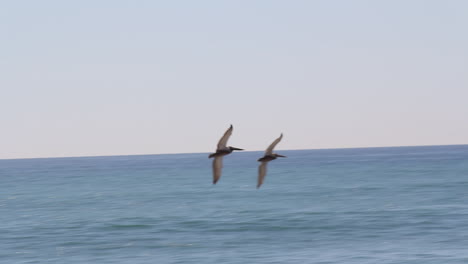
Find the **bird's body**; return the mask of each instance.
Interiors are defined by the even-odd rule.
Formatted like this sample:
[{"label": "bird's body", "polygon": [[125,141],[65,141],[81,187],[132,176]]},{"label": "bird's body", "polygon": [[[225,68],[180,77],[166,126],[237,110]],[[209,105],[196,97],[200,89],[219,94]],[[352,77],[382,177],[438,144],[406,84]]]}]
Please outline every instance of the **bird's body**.
[{"label": "bird's body", "polygon": [[244,150],[242,149],[229,146],[226,146],[229,138],[232,134],[233,128],[232,124],[228,130],[227,130],[219,141],[217,147],[216,152],[209,155],[209,159],[214,157],[213,164],[213,184],[216,184],[219,179],[221,176],[222,169],[223,165],[223,157],[231,153],[235,150]]},{"label": "bird's body", "polygon": [[257,160],[262,163],[259,166],[259,172],[258,177],[257,188],[259,188],[262,184],[266,175],[267,169],[267,163],[271,161],[276,159],[278,157],[287,157],[285,156],[274,153],[273,154],[273,150],[277,144],[281,141],[281,140],[283,136],[281,133],[281,136],[274,141],[267,149],[264,156]]},{"label": "bird's body", "polygon": [[216,152],[209,155],[209,158],[216,157],[221,157],[229,154],[233,152],[233,150],[232,150],[228,148],[229,149],[225,149],[217,150]]},{"label": "bird's body", "polygon": [[257,160],[260,162],[268,162],[273,160],[277,158],[276,156],[272,155],[265,155],[265,156]]}]

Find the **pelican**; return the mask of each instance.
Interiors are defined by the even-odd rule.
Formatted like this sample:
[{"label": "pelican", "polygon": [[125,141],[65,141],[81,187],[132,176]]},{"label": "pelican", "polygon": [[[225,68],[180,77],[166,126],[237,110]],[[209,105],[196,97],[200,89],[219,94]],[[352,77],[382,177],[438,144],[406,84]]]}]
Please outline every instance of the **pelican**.
[{"label": "pelican", "polygon": [[282,134],[275,140],[274,140],[272,144],[266,149],[265,154],[262,158],[258,159],[258,161],[262,163],[259,166],[259,172],[258,177],[257,190],[261,186],[264,180],[267,170],[267,163],[271,161],[276,159],[278,157],[287,157],[279,154],[273,153],[273,150],[277,144],[282,140],[283,134]]},{"label": "pelican", "polygon": [[242,149],[230,146],[226,146],[228,140],[231,135],[233,130],[233,126],[231,125],[227,131],[224,134],[219,141],[217,147],[216,152],[209,155],[209,159],[210,158],[214,157],[213,164],[213,184],[216,184],[219,179],[221,176],[221,172],[223,165],[223,156],[227,155],[231,153],[235,150],[244,150]]}]

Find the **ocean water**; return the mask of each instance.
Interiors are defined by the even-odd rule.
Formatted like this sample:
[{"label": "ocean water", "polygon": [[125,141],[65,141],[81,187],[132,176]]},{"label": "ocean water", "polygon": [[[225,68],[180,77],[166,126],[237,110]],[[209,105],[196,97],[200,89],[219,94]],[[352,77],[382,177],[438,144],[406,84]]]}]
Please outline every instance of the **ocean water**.
[{"label": "ocean water", "polygon": [[258,162],[261,152],[236,152],[225,158],[223,175],[217,185],[212,185],[211,163],[206,154],[192,154],[0,160],[0,263],[285,263],[338,263],[355,264],[376,263],[427,264],[468,263],[468,145],[446,146],[322,150],[277,151],[289,157],[270,162],[268,174],[264,184],[258,191],[255,187]]}]

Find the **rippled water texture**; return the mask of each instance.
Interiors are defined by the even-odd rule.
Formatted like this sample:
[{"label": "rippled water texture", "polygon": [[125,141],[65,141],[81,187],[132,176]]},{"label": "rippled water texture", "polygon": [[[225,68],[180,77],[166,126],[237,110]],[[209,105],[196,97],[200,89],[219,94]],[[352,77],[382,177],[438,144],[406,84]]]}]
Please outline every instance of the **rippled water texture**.
[{"label": "rippled water texture", "polygon": [[424,264],[468,263],[468,146],[451,146],[287,151],[277,151],[289,157],[272,161],[264,184],[260,190],[255,189],[259,152],[245,152],[233,153],[225,158],[223,175],[217,185],[211,185],[211,163],[206,154],[192,154],[12,160],[0,160],[0,263],[280,263],[405,263]]}]

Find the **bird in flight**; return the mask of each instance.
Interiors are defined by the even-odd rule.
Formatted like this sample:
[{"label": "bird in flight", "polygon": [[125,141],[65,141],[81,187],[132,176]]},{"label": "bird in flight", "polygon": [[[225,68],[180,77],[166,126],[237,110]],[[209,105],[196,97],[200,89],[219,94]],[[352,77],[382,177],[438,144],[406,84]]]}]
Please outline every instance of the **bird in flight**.
[{"label": "bird in flight", "polygon": [[277,144],[282,140],[283,134],[281,134],[279,138],[277,138],[267,149],[266,148],[265,155],[261,158],[257,160],[262,163],[259,165],[258,176],[257,189],[261,186],[264,180],[267,170],[267,163],[271,161],[276,159],[278,157],[287,157],[279,154],[273,153],[273,150]]},{"label": "bird in flight", "polygon": [[224,134],[219,141],[217,147],[216,152],[209,155],[209,159],[214,157],[212,168],[213,166],[213,184],[216,184],[221,176],[221,173],[223,165],[223,156],[227,155],[231,153],[235,150],[244,150],[242,149],[230,146],[226,146],[229,138],[232,134],[233,128],[232,124],[227,131]]}]

